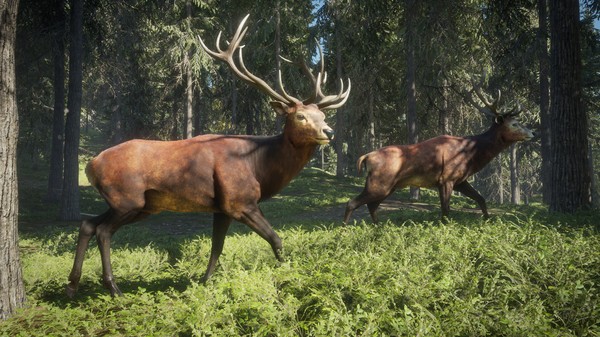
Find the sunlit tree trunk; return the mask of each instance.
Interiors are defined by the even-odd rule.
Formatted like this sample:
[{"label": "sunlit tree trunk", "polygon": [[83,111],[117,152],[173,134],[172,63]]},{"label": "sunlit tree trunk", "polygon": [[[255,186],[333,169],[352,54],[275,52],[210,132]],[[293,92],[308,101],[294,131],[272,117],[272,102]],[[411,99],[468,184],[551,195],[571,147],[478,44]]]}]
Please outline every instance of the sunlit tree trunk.
[{"label": "sunlit tree trunk", "polygon": [[551,169],[551,194],[550,211],[571,212],[589,207],[591,203],[591,180],[588,159],[588,126],[587,117],[582,104],[581,67],[581,55],[579,39],[579,2],[575,0],[550,0],[550,16],[551,50],[550,64],[551,74],[551,121],[550,125],[551,133],[552,164]]},{"label": "sunlit tree trunk", "polygon": [[15,60],[14,56],[18,0],[0,0],[0,276],[0,320],[4,320],[25,303],[25,296],[18,242],[18,202],[17,167],[16,163],[17,153],[18,127],[18,118],[15,75]]},{"label": "sunlit tree trunk", "polygon": [[374,106],[374,93],[371,84],[367,92],[368,106],[367,110],[368,124],[367,134],[368,138],[368,151],[372,151],[377,148],[376,143],[376,139]]},{"label": "sunlit tree trunk", "polygon": [[70,46],[68,110],[66,119],[65,132],[65,150],[64,148],[65,161],[62,203],[59,217],[63,220],[79,220],[81,216],[80,214],[79,191],[79,166],[78,155],[80,135],[80,123],[82,92],[82,86],[83,36],[83,0],[71,0],[71,8],[70,31],[71,41]]},{"label": "sunlit tree trunk", "polygon": [[542,164],[540,174],[543,186],[542,190],[544,203],[550,204],[551,182],[551,158],[552,160],[550,129],[549,88],[549,72],[548,41],[547,4],[547,0],[538,0],[538,13],[539,27],[537,35],[538,43],[539,75],[540,103],[539,101],[540,111],[540,124],[541,146]]},{"label": "sunlit tree trunk", "polygon": [[[347,109],[343,106],[336,110],[336,135],[334,139],[334,148],[337,156],[336,175],[339,177],[345,175],[348,170],[348,159],[346,141],[348,139],[347,134],[348,131],[346,127],[346,113]],[[336,58],[336,72],[337,78],[343,78],[342,65],[342,37],[340,25],[340,20],[336,19],[334,23],[335,56]]]},{"label": "sunlit tree trunk", "polygon": [[65,22],[65,7],[64,0],[56,1],[56,31],[54,32],[53,51],[54,80],[53,84],[54,94],[53,128],[52,132],[50,165],[47,196],[48,200],[55,201],[60,200],[63,181],[63,154],[64,124],[65,90],[64,86],[65,72],[65,68],[64,64],[65,60],[64,32]]}]

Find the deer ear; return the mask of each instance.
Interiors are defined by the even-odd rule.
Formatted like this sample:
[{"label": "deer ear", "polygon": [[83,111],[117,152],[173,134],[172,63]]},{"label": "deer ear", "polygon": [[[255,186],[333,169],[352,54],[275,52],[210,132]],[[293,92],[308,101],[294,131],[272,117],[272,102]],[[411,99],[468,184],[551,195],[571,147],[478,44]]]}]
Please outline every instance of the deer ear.
[{"label": "deer ear", "polygon": [[284,103],[279,101],[271,101],[270,104],[277,114],[284,116],[290,113],[295,112],[295,107],[291,107]]}]

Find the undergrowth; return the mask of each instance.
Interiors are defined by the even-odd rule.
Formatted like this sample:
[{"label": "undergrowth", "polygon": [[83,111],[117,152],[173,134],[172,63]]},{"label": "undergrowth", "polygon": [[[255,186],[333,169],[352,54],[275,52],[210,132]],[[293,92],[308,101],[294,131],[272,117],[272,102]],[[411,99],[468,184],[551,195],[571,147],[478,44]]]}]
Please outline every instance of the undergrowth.
[{"label": "undergrowth", "polygon": [[[383,224],[366,223],[366,212],[358,213],[350,225],[342,225],[340,220],[345,200],[360,191],[361,180],[339,179],[316,170],[306,170],[278,197],[262,206],[263,211],[283,240],[285,262],[277,263],[268,244],[241,224],[232,226],[217,271],[206,284],[200,284],[210,251],[210,218],[200,218],[198,227],[187,232],[174,232],[168,228],[176,216],[167,214],[155,222],[126,225],[114,237],[112,256],[114,272],[124,297],[111,298],[100,284],[101,266],[98,250],[93,243],[87,252],[79,294],[72,300],[65,298],[64,288],[72,262],[77,233],[74,224],[59,224],[33,230],[30,223],[21,235],[22,260],[28,298],[28,306],[0,325],[0,336],[450,336],[600,336],[600,237],[594,222],[599,213],[591,212],[568,216],[550,214],[540,206],[496,207],[493,219],[485,221],[475,212],[453,211],[450,222],[441,223],[435,197],[429,209],[395,209],[382,212]],[[453,197],[453,205],[472,206],[464,199]],[[194,217],[184,217],[183,223],[193,222]]]}]

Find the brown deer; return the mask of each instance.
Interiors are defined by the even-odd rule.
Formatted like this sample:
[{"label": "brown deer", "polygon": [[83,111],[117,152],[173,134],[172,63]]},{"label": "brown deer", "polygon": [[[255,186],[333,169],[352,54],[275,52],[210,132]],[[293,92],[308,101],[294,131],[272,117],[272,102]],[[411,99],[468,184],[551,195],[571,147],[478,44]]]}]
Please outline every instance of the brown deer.
[{"label": "brown deer", "polygon": [[[296,176],[309,160],[318,146],[329,142],[334,132],[326,123],[323,110],[337,108],[344,104],[350,92],[350,84],[345,92],[342,84],[338,95],[324,96],[321,91],[324,64],[321,60],[321,73],[311,79],[315,87],[312,96],[303,102],[289,95],[282,89],[278,92],[248,70],[243,63],[241,41],[247,30],[245,16],[226,50],[220,49],[220,32],[216,42],[216,51],[209,50],[200,38],[203,49],[214,58],[225,62],[235,75],[269,95],[274,101],[270,104],[278,114],[285,116],[284,133],[274,136],[227,135],[203,135],[184,140],[168,141],[131,140],[103,151],[87,165],[86,172],[91,184],[96,187],[110,207],[106,212],[85,221],[81,224],[74,262],[66,290],[68,296],[72,297],[78,288],[85,251],[91,238],[96,236],[101,255],[103,284],[113,296],[122,294],[114,280],[110,259],[110,241],[113,234],[123,225],[137,221],[149,215],[163,211],[188,212],[214,212],[211,252],[207,269],[201,281],[205,282],[212,274],[223,248],[225,237],[232,219],[246,224],[270,244],[276,258],[281,261],[282,242],[265,218],[258,203],[275,195]],[[239,53],[238,65],[234,60],[236,49]]]},{"label": "brown deer", "polygon": [[437,188],[439,192],[442,218],[447,217],[450,209],[449,204],[451,194],[454,189],[477,202],[485,217],[489,217],[485,200],[468,182],[468,178],[483,168],[502,151],[515,142],[531,139],[534,135],[530,130],[520,124],[516,118],[521,110],[520,105],[509,111],[498,112],[497,107],[501,93],[491,102],[482,94],[478,83],[473,90],[484,105],[483,107],[475,103],[469,94],[466,99],[483,113],[493,118],[492,126],[484,133],[475,136],[457,137],[446,135],[439,136],[416,144],[387,146],[361,156],[357,162],[359,174],[364,164],[367,172],[365,187],[361,193],[347,203],[344,218],[344,223],[348,222],[353,211],[366,203],[373,221],[378,222],[376,212],[381,202],[396,190],[410,186],[414,187]]}]

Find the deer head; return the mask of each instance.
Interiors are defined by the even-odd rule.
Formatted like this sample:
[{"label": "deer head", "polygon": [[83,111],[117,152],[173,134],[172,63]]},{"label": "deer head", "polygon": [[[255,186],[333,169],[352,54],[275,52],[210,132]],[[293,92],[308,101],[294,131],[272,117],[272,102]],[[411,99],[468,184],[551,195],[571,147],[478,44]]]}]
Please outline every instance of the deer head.
[{"label": "deer head", "polygon": [[[508,142],[512,142],[529,140],[535,136],[532,131],[525,127],[519,122],[518,117],[522,110],[520,103],[517,103],[513,108],[499,108],[500,100],[502,96],[500,90],[497,91],[497,96],[490,100],[482,91],[481,87],[485,74],[478,83],[474,84],[472,90],[465,96],[471,105],[472,105],[485,115],[493,118],[494,124],[500,127],[501,131],[500,132],[502,139]],[[470,93],[474,93],[483,104],[483,106],[476,103],[472,98]]]}]

